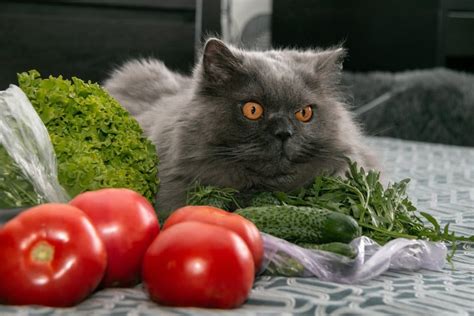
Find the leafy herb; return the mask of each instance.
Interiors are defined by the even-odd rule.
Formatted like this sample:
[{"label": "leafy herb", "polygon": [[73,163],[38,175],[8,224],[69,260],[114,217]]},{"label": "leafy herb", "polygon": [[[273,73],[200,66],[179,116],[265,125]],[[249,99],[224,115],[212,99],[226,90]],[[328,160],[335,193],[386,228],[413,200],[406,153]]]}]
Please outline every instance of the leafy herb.
[{"label": "leafy herb", "polygon": [[0,145],[0,209],[36,205],[45,202],[40,195],[36,193],[34,187],[24,175],[20,168],[9,155],[3,146]]},{"label": "leafy herb", "polygon": [[58,163],[59,181],[70,195],[74,196],[86,190],[93,190],[106,187],[123,187],[133,189],[153,201],[158,188],[157,167],[158,160],[154,146],[144,135],[137,121],[114,99],[97,84],[83,81],[77,78],[66,80],[61,77],[42,79],[40,74],[36,70],[17,75],[20,87],[26,94],[46,126],[53,145]]},{"label": "leafy herb", "polygon": [[240,208],[239,204],[235,195],[239,192],[237,190],[230,188],[225,188],[217,189],[211,186],[203,186],[198,183],[196,183],[192,189],[188,191],[187,204],[190,205],[210,205],[226,210],[230,210]]},{"label": "leafy herb", "polygon": [[[425,239],[435,241],[446,241],[454,243],[461,241],[474,242],[474,236],[468,237],[457,236],[449,230],[449,223],[442,228],[436,219],[426,212],[419,212],[409,199],[406,192],[409,179],[405,179],[389,185],[386,189],[380,182],[380,173],[372,170],[367,172],[362,168],[358,168],[357,163],[349,161],[349,168],[346,174],[346,178],[327,176],[317,176],[311,186],[291,193],[279,192],[262,192],[254,195],[248,204],[252,206],[278,205],[310,206],[340,212],[353,217],[362,228],[363,234],[383,245],[394,238]],[[205,187],[208,195],[218,196],[222,189],[210,187]],[[237,199],[238,193],[234,190],[227,193],[226,199]],[[191,195],[188,202],[197,203],[200,199],[198,190],[198,196]],[[425,225],[423,218],[432,226]]]}]

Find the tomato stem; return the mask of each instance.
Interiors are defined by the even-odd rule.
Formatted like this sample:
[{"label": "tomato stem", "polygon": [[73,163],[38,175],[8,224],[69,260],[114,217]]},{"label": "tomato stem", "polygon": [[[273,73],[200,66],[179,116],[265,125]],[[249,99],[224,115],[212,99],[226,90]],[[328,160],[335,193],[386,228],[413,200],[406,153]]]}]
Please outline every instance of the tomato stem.
[{"label": "tomato stem", "polygon": [[54,250],[55,252],[54,246],[53,246],[49,243],[45,241],[40,241],[32,248],[31,253],[31,258],[33,261],[42,263],[45,262],[49,262],[53,260],[54,256]]}]

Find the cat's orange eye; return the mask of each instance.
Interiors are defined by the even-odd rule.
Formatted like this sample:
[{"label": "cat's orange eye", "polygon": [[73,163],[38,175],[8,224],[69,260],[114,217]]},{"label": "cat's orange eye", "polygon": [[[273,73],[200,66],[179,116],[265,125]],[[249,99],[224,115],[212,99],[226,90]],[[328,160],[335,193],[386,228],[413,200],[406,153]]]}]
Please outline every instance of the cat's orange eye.
[{"label": "cat's orange eye", "polygon": [[295,112],[295,115],[298,120],[302,122],[307,122],[311,119],[313,115],[313,111],[311,106],[309,105]]},{"label": "cat's orange eye", "polygon": [[243,105],[242,110],[242,112],[245,117],[251,120],[256,120],[260,118],[263,114],[263,107],[259,104],[255,102],[247,102]]}]

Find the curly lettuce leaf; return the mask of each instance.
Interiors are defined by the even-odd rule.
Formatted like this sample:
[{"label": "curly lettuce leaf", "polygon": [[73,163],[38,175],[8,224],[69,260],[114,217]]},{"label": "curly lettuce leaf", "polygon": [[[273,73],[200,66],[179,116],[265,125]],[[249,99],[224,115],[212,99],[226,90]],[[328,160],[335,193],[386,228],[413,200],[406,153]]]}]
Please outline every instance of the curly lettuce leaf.
[{"label": "curly lettuce leaf", "polygon": [[74,77],[70,80],[65,79],[61,76],[56,77],[42,78],[39,72],[32,70],[18,75],[19,86],[25,93],[45,124],[50,136],[57,157],[59,172],[59,181],[72,198],[81,192],[109,187],[121,187],[135,190],[153,202],[159,185],[157,174],[158,159],[154,145],[145,137],[141,128],[136,120],[113,98],[101,87],[97,83],[86,82]]}]

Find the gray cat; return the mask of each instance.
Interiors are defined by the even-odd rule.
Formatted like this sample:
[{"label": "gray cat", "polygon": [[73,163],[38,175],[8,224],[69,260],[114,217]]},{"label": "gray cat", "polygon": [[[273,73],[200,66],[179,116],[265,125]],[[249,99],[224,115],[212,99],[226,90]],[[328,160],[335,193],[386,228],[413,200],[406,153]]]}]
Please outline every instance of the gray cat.
[{"label": "gray cat", "polygon": [[374,160],[370,149],[365,146],[358,127],[345,107],[344,99],[338,87],[341,75],[341,64],[346,52],[341,48],[326,50],[276,50],[261,52],[240,50],[217,39],[209,39],[204,46],[200,60],[197,64],[191,78],[169,71],[162,62],[150,59],[131,61],[114,71],[104,86],[139,122],[150,139],[155,143],[160,160],[159,171],[161,185],[157,200],[159,210],[173,210],[185,204],[187,190],[197,179],[201,184],[235,188],[243,192],[257,190],[274,190],[289,191],[308,185],[315,176],[322,173],[343,174],[347,166],[344,157],[349,157],[366,168],[374,167]]}]

